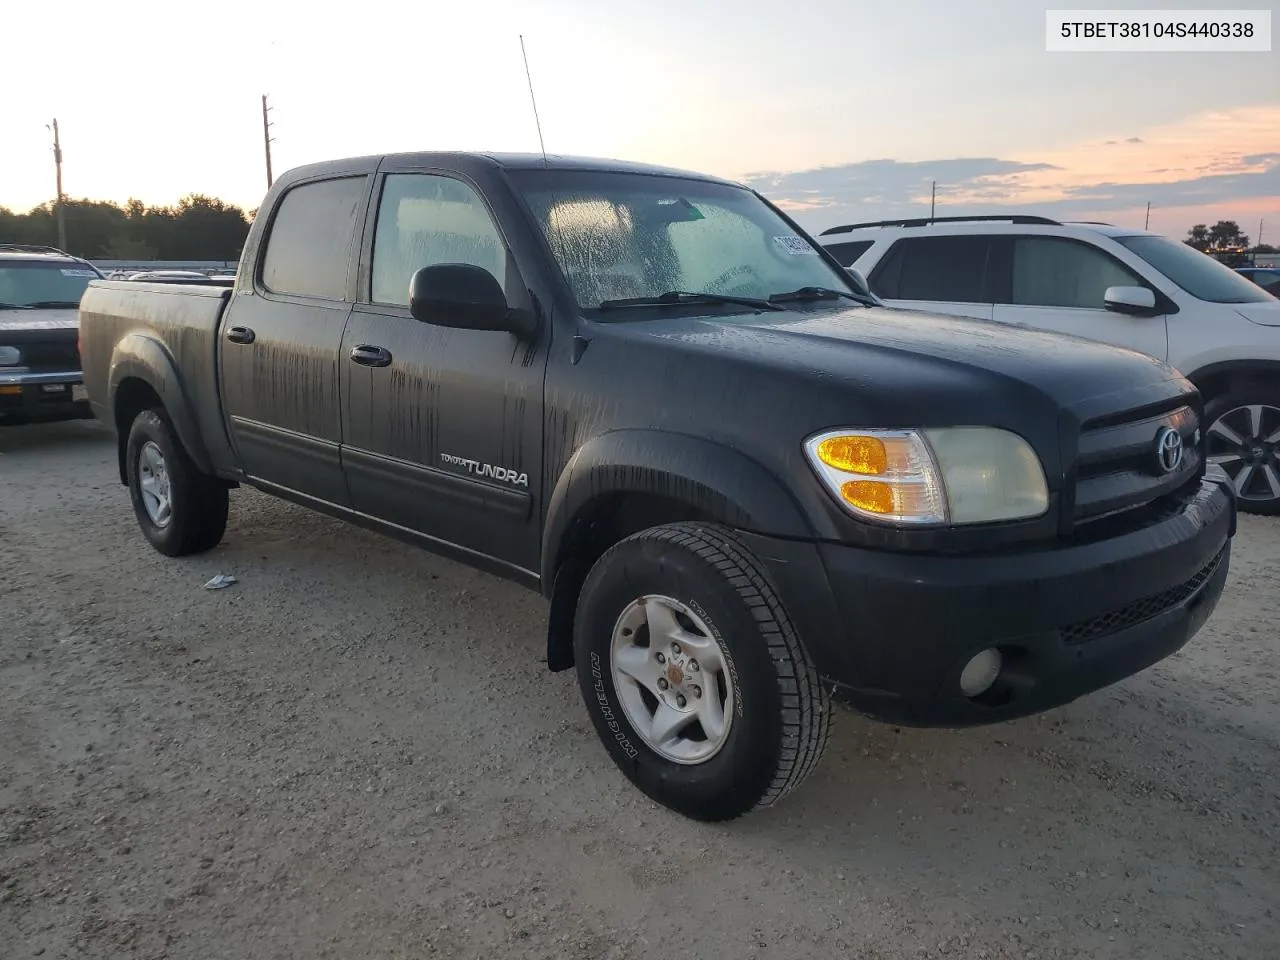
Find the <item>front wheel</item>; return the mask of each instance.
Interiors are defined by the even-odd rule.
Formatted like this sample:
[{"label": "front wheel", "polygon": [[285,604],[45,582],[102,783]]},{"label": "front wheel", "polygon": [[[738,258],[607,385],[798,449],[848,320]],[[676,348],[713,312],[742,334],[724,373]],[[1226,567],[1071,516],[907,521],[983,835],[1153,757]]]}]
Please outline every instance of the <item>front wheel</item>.
[{"label": "front wheel", "polygon": [[581,689],[595,727],[615,763],[638,788],[658,802],[698,821],[722,821],[779,801],[814,769],[826,745],[831,721],[830,702],[792,624],[756,559],[724,529],[693,523],[679,523],[647,529],[616,544],[597,561],[584,583],[575,620],[575,657]]},{"label": "front wheel", "polygon": [[1209,462],[1218,464],[1230,477],[1236,489],[1241,512],[1265,515],[1280,515],[1280,392],[1263,388],[1247,388],[1214,398],[1205,405],[1205,421],[1209,423],[1207,431],[1207,455]]}]

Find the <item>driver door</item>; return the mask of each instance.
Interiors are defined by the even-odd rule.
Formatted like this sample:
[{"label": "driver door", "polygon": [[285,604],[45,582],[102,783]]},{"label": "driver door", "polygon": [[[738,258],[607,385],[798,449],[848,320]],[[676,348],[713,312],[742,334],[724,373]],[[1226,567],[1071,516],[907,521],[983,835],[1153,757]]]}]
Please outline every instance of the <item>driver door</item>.
[{"label": "driver door", "polygon": [[342,460],[355,510],[397,526],[529,571],[538,569],[542,463],[543,385],[550,331],[544,326],[533,341],[522,342],[509,332],[446,328],[416,321],[407,309],[410,278],[420,268],[441,263],[469,263],[494,273],[514,305],[528,298],[505,240],[477,187],[457,176],[409,167],[397,168],[393,157],[379,179],[372,208],[370,267],[345,330],[340,357],[344,399]]}]

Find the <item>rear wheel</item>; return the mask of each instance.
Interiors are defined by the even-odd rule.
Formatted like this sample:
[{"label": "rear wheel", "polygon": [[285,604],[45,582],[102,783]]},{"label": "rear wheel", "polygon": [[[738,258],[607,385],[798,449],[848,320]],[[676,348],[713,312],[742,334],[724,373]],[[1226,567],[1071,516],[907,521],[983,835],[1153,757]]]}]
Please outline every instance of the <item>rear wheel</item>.
[{"label": "rear wheel", "polygon": [[1244,512],[1265,515],[1280,515],[1280,391],[1260,387],[1242,389],[1213,399],[1205,406],[1205,419],[1209,424],[1207,431],[1207,455],[1210,462],[1218,464],[1230,477],[1237,491],[1240,509]]},{"label": "rear wheel", "polygon": [[678,523],[645,530],[616,544],[594,565],[583,587],[575,622],[575,656],[581,689],[598,734],[621,771],[649,797],[689,817],[707,821],[726,820],[780,800],[814,770],[827,741],[831,718],[829,701],[795,631],[756,558],[726,530],[695,523]]},{"label": "rear wheel", "polygon": [[200,472],[183,447],[165,412],[153,409],[143,411],[135,418],[126,442],[126,461],[128,485],[136,516],[143,533],[156,550],[171,557],[208,551],[219,543],[225,530],[229,504],[227,487],[221,481]]}]

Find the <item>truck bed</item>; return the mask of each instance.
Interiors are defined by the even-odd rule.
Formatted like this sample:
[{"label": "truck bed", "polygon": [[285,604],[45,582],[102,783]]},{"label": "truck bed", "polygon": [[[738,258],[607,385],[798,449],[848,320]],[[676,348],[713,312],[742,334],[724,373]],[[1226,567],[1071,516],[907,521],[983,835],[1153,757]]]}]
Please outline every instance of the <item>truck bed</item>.
[{"label": "truck bed", "polygon": [[187,405],[200,436],[210,445],[227,443],[218,402],[217,367],[218,332],[222,314],[231,296],[230,287],[162,282],[92,280],[80,304],[80,348],[86,389],[96,417],[110,421],[110,412],[105,405],[113,384],[125,378],[134,351],[155,350],[157,343],[167,352],[172,369],[181,372],[181,382],[171,386],[201,400]]}]

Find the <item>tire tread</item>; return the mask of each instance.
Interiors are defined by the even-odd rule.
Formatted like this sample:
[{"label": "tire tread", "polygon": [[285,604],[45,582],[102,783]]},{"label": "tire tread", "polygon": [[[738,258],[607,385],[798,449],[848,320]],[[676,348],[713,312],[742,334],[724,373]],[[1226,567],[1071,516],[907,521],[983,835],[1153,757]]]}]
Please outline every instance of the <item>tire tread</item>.
[{"label": "tire tread", "polygon": [[640,531],[619,543],[642,540],[662,542],[688,550],[720,574],[746,604],[756,622],[774,665],[781,700],[783,728],[777,768],[772,781],[753,808],[757,809],[773,806],[798,786],[814,771],[828,744],[832,722],[832,706],[829,692],[825,690],[798,634],[760,562],[751,554],[742,541],[726,528],[695,521],[682,521]]}]

